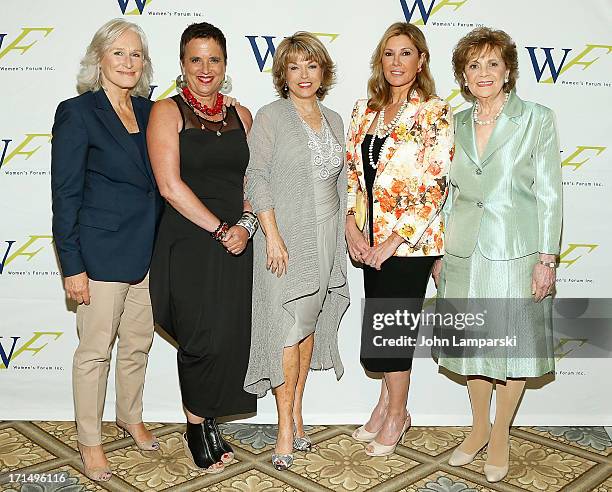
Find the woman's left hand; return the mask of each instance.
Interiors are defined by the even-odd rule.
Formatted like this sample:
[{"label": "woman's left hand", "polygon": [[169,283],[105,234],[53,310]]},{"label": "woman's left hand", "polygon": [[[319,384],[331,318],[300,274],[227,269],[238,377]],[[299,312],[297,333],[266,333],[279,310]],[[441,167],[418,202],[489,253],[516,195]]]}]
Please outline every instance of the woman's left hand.
[{"label": "woman's left hand", "polygon": [[362,256],[362,263],[380,271],[382,263],[392,256],[403,241],[403,239],[398,235],[392,232],[391,236],[382,243],[376,246],[370,248],[369,252],[364,256]]},{"label": "woman's left hand", "polygon": [[230,96],[224,95],[223,96],[223,102],[226,107],[235,106],[240,104],[237,100],[236,98]]},{"label": "woman's left hand", "polygon": [[227,249],[227,251],[234,255],[242,253],[246,247],[249,237],[248,231],[244,227],[237,225],[233,225],[235,226],[230,227],[223,240],[222,241],[223,246]]},{"label": "woman's left hand", "polygon": [[[535,302],[539,302],[549,295],[552,295],[556,279],[556,269],[538,263],[534,267],[532,277],[532,295]],[[540,255],[540,260],[547,262],[555,262],[557,258],[553,255]]]},{"label": "woman's left hand", "polygon": [[439,280],[442,268],[442,267],[443,258],[439,258],[434,261],[434,262],[432,266],[431,275],[434,281],[436,288],[438,287]]}]

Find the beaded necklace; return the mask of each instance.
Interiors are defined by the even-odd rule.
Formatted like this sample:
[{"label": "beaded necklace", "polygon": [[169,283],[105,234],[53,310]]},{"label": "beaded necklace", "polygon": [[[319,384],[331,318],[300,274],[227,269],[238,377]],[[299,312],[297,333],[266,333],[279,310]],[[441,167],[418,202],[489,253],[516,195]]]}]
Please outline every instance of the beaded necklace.
[{"label": "beaded necklace", "polygon": [[476,124],[481,125],[489,125],[496,122],[499,117],[502,113],[505,106],[509,98],[509,93],[505,93],[505,98],[503,103],[493,118],[488,120],[480,120],[478,117],[479,108],[479,104],[478,100],[474,105],[473,114],[473,119]]},{"label": "beaded necklace", "polygon": [[403,113],[410,103],[410,100],[416,95],[414,90],[407,99],[402,104],[396,113],[395,117],[388,123],[384,125],[385,111],[384,107],[379,113],[378,119],[375,131],[370,142],[368,150],[369,163],[373,169],[377,169],[378,164],[378,160],[375,161],[373,157],[373,153],[375,137],[382,138],[387,138],[399,123]]}]

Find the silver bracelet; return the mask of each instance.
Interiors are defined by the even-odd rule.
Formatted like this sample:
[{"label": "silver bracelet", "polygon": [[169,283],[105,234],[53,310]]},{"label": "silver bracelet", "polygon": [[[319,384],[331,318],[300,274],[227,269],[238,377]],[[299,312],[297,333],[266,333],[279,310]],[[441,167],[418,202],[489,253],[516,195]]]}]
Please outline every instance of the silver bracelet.
[{"label": "silver bracelet", "polygon": [[236,225],[240,225],[246,229],[249,235],[249,239],[251,239],[257,230],[259,226],[258,220],[255,214],[248,211],[244,211],[241,218],[237,221]]}]

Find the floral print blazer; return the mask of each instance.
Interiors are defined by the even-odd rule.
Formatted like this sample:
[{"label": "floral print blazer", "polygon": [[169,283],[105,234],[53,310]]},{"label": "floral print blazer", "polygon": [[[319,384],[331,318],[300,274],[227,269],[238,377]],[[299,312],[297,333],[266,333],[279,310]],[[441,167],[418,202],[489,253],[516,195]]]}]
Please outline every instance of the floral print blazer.
[{"label": "floral print blazer", "polygon": [[[444,254],[443,225],[441,210],[447,195],[447,178],[454,151],[454,138],[452,114],[449,104],[435,96],[423,101],[416,91],[412,91],[409,104],[396,127],[385,141],[382,147],[373,189],[373,233],[374,245],[381,244],[394,232],[406,240],[397,249],[393,256],[435,256]],[[361,144],[377,113],[367,107],[367,99],[357,100],[353,111],[347,137],[348,197],[347,212],[355,213],[357,191],[361,190],[365,197],[368,210],[366,187],[363,170]],[[369,220],[362,231],[369,242]]]}]

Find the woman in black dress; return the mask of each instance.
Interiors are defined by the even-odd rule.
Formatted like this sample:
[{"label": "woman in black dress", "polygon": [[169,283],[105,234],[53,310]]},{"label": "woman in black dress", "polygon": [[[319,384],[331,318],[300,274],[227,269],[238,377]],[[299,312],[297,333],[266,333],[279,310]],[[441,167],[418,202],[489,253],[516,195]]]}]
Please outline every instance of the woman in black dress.
[{"label": "woman in black dress", "polygon": [[252,121],[250,112],[244,107],[225,107],[219,91],[224,83],[227,54],[225,37],[219,29],[207,23],[189,25],[181,37],[180,56],[182,71],[179,95],[156,103],[151,113],[147,135],[152,166],[161,193],[167,202],[161,221],[151,267],[151,296],[155,321],[178,342],[178,369],[183,403],[188,421],[184,445],[196,465],[211,473],[219,472],[233,457],[233,450],[221,437],[214,417],[254,412],[256,408],[256,396],[244,392],[243,386],[249,355],[251,317],[252,251],[248,241],[257,224],[243,193],[244,174],[249,158],[246,136]]}]

